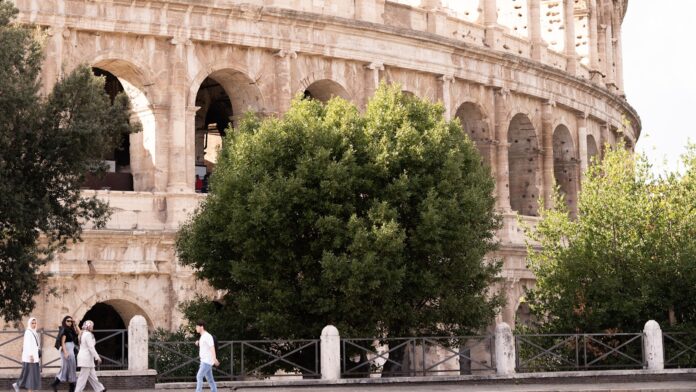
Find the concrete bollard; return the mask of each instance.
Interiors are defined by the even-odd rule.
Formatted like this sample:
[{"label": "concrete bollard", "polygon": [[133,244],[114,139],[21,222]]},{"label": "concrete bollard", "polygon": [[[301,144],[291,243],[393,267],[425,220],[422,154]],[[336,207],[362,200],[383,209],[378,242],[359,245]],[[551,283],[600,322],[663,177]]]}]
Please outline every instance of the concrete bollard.
[{"label": "concrete bollard", "polygon": [[495,331],[495,352],[496,374],[500,376],[515,375],[516,360],[515,347],[515,341],[510,326],[506,323],[502,322],[502,323],[497,324]]},{"label": "concrete bollard", "polygon": [[136,315],[130,320],[128,328],[128,369],[133,370],[140,371],[148,369],[148,330],[147,323],[144,317],[140,315]]},{"label": "concrete bollard", "polygon": [[663,334],[659,325],[655,320],[649,320],[644,327],[644,352],[646,364],[648,370],[664,370]]},{"label": "concrete bollard", "polygon": [[321,378],[324,380],[339,380],[341,375],[340,348],[340,337],[339,332],[336,327],[329,325],[323,328],[320,339],[321,371]]}]

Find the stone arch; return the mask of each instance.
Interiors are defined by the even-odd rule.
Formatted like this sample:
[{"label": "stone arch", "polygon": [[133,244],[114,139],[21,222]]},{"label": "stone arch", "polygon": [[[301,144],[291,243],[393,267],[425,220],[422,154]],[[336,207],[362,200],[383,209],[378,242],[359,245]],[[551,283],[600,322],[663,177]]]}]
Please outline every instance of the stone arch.
[{"label": "stone arch", "polygon": [[130,173],[133,177],[133,191],[152,191],[154,187],[154,161],[156,154],[156,132],[157,124],[152,105],[149,98],[152,94],[149,90],[151,85],[150,76],[144,68],[128,59],[113,56],[119,55],[109,52],[97,56],[90,62],[91,68],[105,71],[117,78],[125,93],[128,97],[131,105],[131,118],[142,126],[141,132],[126,136],[128,140]]},{"label": "stone arch", "polygon": [[554,129],[553,136],[554,177],[556,185],[559,187],[559,191],[564,197],[566,204],[571,215],[575,215],[577,208],[577,188],[578,190],[577,160],[575,152],[575,148],[570,130],[566,126],[561,124]]},{"label": "stone arch", "polygon": [[247,70],[235,64],[232,66],[228,63],[220,63],[208,67],[198,73],[193,79],[190,85],[187,102],[189,107],[196,107],[197,96],[204,81],[209,78],[215,80],[225,91],[229,97],[234,97],[237,99],[231,101],[231,106],[235,115],[242,115],[249,110],[261,113],[265,112],[265,101],[258,86]]},{"label": "stone arch", "polygon": [[73,317],[81,321],[85,314],[97,304],[102,303],[113,307],[123,320],[126,326],[135,315],[140,315],[144,317],[147,322],[148,328],[154,328],[155,326],[152,320],[153,310],[143,305],[148,303],[145,299],[132,292],[125,290],[112,289],[101,291],[93,295],[91,295],[78,306],[73,313]]},{"label": "stone arch", "polygon": [[491,129],[489,120],[480,104],[468,101],[459,106],[454,116],[459,119],[465,133],[471,138],[482,157],[484,163],[492,165],[490,148],[492,139],[491,134]]},{"label": "stone arch", "polygon": [[349,101],[351,100],[351,97],[347,90],[339,83],[329,79],[322,79],[313,82],[305,87],[302,92],[305,97],[316,99],[324,103],[334,97],[340,97]]},{"label": "stone arch", "polygon": [[208,69],[196,76],[189,91],[189,106],[198,109],[193,112],[193,118],[189,122],[193,128],[189,132],[195,140],[193,144],[195,171],[191,173],[190,181],[194,181],[196,192],[206,192],[208,178],[217,163],[217,154],[228,126],[236,127],[241,118],[249,111],[263,113],[264,109],[264,100],[257,83],[239,68]]},{"label": "stone arch", "polygon": [[586,137],[587,153],[587,161],[589,166],[593,163],[593,159],[598,159],[599,155],[599,150],[595,139],[593,135],[587,135]]},{"label": "stone arch", "polygon": [[539,173],[538,173],[540,154],[539,144],[536,131],[528,115],[521,112],[512,117],[508,129],[508,141],[509,145],[508,153],[510,205],[512,209],[522,215],[534,216],[538,215],[538,201],[540,189],[538,185]]}]

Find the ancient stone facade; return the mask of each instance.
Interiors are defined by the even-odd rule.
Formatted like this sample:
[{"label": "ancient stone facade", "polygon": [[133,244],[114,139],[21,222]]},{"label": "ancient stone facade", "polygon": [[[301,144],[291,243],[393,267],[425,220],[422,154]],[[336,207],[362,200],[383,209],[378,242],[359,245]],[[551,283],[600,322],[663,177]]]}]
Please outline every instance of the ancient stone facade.
[{"label": "ancient stone facade", "polygon": [[363,107],[381,80],[400,83],[405,91],[444,104],[447,117],[458,117],[490,166],[497,181],[498,207],[505,217],[499,236],[509,303],[500,318],[513,325],[523,287],[534,281],[525,264],[524,238],[516,216],[533,226],[540,196],[548,197],[557,183],[574,211],[583,172],[602,144],[623,140],[632,149],[640,133],[640,119],[622,95],[621,25],[627,0],[280,0],[14,0],[20,11],[19,22],[39,25],[46,31],[46,58],[41,79],[46,92],[63,75],[83,62],[118,80],[118,89],[125,91],[144,130],[127,140],[129,157],[114,169],[132,178],[132,190],[85,190],[110,202],[115,213],[104,230],[87,229],[82,241],[46,267],[52,274],[49,287],[38,301],[37,315],[45,325],[56,325],[66,312],[79,319],[97,304],[108,304],[127,323],[134,314],[142,314],[150,327],[177,328],[183,318],[175,306],[199,293],[215,294],[177,262],[173,246],[177,229],[205,195],[195,192],[196,176],[204,177],[215,163],[214,148],[228,123],[234,124],[247,109],[271,116],[286,111],[294,94],[302,93],[321,100],[340,95]]}]

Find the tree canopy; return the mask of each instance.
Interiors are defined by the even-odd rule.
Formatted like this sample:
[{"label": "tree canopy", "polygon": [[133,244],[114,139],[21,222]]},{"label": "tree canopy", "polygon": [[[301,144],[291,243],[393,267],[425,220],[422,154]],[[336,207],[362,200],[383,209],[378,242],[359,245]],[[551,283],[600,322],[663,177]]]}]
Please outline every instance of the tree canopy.
[{"label": "tree canopy", "polygon": [[542,327],[555,332],[598,332],[608,330],[632,332],[640,331],[647,320],[654,319],[665,328],[696,327],[696,189],[696,150],[692,147],[684,158],[684,172],[655,176],[645,156],[636,155],[620,146],[614,149],[607,149],[603,160],[592,165],[586,175],[579,198],[579,213],[577,219],[570,219],[560,197],[556,202],[558,209],[541,211],[541,220],[534,230],[528,230],[531,267],[537,278],[536,287],[529,294],[530,305]]},{"label": "tree canopy", "polygon": [[48,96],[40,96],[39,91],[42,56],[41,36],[39,31],[11,23],[18,12],[8,0],[0,0],[0,195],[0,314],[6,321],[15,320],[31,311],[35,305],[33,298],[40,292],[43,277],[40,269],[56,251],[62,251],[69,241],[79,240],[83,224],[91,223],[101,227],[108,217],[108,205],[95,197],[85,198],[80,195],[80,187],[88,170],[96,168],[106,152],[114,149],[123,133],[135,130],[129,123],[128,102],[126,96],[118,96],[113,105],[104,90],[104,79],[95,77],[89,67],[80,67],[59,81]]},{"label": "tree canopy", "polygon": [[190,321],[203,316],[223,338],[313,338],[328,324],[336,325],[342,335],[354,337],[467,334],[489,325],[502,303],[502,296],[489,292],[500,269],[500,262],[483,258],[498,247],[494,235],[501,221],[494,209],[494,181],[474,146],[456,121],[448,122],[443,119],[444,107],[401,93],[399,86],[381,86],[363,114],[352,104],[337,97],[326,103],[297,97],[284,117],[260,120],[250,115],[237,129],[227,132],[207,197],[191,220],[181,228],[176,245],[181,262],[196,268],[198,275],[225,294],[220,304],[212,304],[204,298],[187,305],[186,313]]}]

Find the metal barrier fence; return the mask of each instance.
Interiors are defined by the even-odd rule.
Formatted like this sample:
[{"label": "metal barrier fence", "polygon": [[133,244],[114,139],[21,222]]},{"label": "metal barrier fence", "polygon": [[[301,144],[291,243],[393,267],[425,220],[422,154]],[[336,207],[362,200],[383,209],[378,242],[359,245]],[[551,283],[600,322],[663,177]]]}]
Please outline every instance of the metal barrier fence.
[{"label": "metal barrier fence", "polygon": [[[212,369],[216,380],[231,380],[264,379],[274,377],[320,378],[320,366],[319,339],[308,339],[306,340],[268,340],[222,341],[218,342],[218,351],[217,355],[220,365]],[[150,367],[156,369],[158,382],[167,381],[187,381],[194,380],[200,364],[198,348],[193,341],[168,342],[164,341],[149,341]]]},{"label": "metal barrier fence", "polygon": [[[128,346],[127,341],[128,333],[127,329],[116,329],[112,330],[93,330],[96,341],[96,348],[103,362],[97,366],[97,370],[122,370],[128,368],[127,357]],[[14,369],[19,370],[22,366],[21,357],[24,331],[0,331],[0,369],[10,370]],[[42,369],[59,369],[61,363],[59,351],[54,348],[54,343],[59,330],[38,330],[42,351],[42,356],[40,363]]]},{"label": "metal barrier fence", "polygon": [[676,332],[663,332],[663,342],[664,362],[665,368],[696,368],[696,333]]},{"label": "metal barrier fence", "polygon": [[418,376],[452,374],[470,374],[474,372],[495,372],[494,354],[494,338],[491,334],[486,336],[432,337],[420,337],[377,339],[373,338],[341,339],[341,368],[342,377],[401,376]]},{"label": "metal barrier fence", "polygon": [[645,366],[644,356],[643,333],[605,333],[603,334],[529,334],[515,335],[516,353],[516,367],[519,372],[529,372],[575,370],[628,369],[634,368],[641,369]]}]

